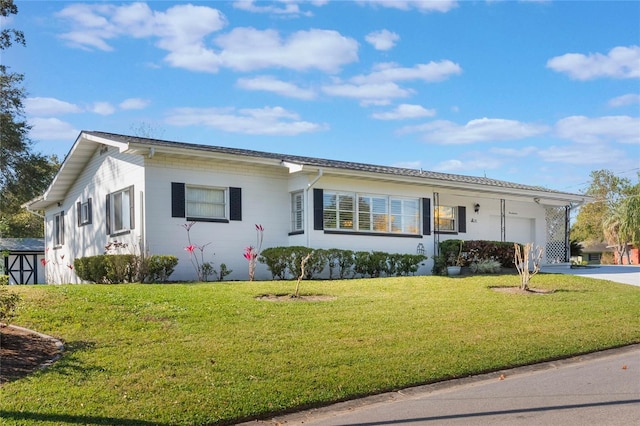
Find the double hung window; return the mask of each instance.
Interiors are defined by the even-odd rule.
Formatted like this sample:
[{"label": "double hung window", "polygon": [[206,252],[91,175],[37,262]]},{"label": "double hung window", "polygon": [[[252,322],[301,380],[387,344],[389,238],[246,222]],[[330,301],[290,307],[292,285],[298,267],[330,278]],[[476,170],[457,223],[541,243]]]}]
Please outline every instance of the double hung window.
[{"label": "double hung window", "polygon": [[434,215],[436,225],[436,229],[440,231],[451,232],[457,232],[457,211],[456,207],[448,206],[437,206],[435,210]]},{"label": "double hung window", "polygon": [[293,232],[304,231],[304,195],[302,191],[291,194],[291,231]]},{"label": "double hung window", "polygon": [[92,223],[92,199],[90,198],[85,202],[77,202],[77,225],[82,226],[87,225]]}]

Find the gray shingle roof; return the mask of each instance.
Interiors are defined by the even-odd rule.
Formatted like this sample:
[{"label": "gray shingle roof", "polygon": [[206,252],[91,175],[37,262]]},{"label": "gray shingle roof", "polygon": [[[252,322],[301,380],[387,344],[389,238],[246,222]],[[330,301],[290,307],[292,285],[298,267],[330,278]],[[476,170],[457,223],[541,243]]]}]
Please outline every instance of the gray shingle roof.
[{"label": "gray shingle roof", "polygon": [[44,238],[0,238],[0,250],[7,250],[14,253],[21,252],[32,252],[45,253],[45,245]]},{"label": "gray shingle roof", "polygon": [[402,177],[411,177],[477,185],[492,187],[541,192],[558,195],[566,194],[574,197],[579,194],[557,191],[539,186],[533,186],[482,177],[443,173],[429,171],[352,162],[265,152],[234,148],[196,144],[122,135],[97,131],[85,131],[84,133],[94,136],[113,140],[117,142],[138,144],[163,147],[171,147],[250,157],[279,160],[303,165],[365,172]]}]

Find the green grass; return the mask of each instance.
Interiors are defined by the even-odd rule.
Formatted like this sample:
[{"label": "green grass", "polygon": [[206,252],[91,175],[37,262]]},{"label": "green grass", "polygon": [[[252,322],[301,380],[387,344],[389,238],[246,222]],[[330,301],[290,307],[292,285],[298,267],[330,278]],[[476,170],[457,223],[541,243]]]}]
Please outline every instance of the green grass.
[{"label": "green grass", "polygon": [[315,282],[302,282],[302,294],[333,294],[337,300],[320,302],[270,302],[254,300],[259,294],[293,292],[295,282],[237,282],[208,284],[27,286],[15,288],[25,299],[14,323],[63,339],[67,350],[62,359],[48,369],[3,386],[0,392],[0,423],[49,425],[69,423],[86,424],[177,425],[222,424],[394,389],[640,342],[640,288],[566,275],[537,275],[531,283],[536,287],[558,290],[550,295],[520,295],[497,293],[488,287],[496,285],[518,285],[517,275],[456,278],[418,277]]}]

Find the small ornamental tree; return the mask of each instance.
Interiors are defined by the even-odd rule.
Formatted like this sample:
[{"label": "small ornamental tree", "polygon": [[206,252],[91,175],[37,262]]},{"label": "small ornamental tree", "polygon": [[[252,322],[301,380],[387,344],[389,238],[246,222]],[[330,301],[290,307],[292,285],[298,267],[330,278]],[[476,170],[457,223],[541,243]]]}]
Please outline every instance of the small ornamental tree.
[{"label": "small ornamental tree", "polygon": [[520,276],[520,290],[528,290],[530,281],[534,275],[536,275],[540,270],[540,265],[543,252],[542,247],[538,246],[534,248],[533,243],[528,243],[523,246],[517,243],[514,243],[515,253],[514,258],[514,262]]}]

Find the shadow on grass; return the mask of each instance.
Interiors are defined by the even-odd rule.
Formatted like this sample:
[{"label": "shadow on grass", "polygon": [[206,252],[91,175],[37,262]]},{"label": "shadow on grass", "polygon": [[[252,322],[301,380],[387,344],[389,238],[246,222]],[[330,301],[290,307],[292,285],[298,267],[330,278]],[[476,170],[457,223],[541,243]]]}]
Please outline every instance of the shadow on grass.
[{"label": "shadow on grass", "polygon": [[76,415],[54,414],[24,412],[6,411],[0,410],[0,416],[3,420],[49,422],[53,422],[63,424],[101,425],[118,425],[141,426],[149,426],[153,425],[162,426],[169,426],[169,423],[163,423],[140,420],[96,416]]}]

